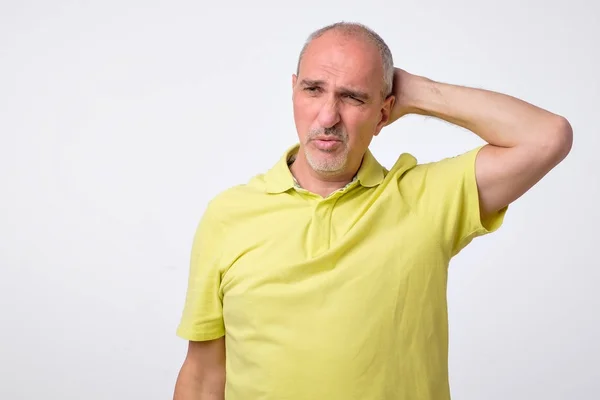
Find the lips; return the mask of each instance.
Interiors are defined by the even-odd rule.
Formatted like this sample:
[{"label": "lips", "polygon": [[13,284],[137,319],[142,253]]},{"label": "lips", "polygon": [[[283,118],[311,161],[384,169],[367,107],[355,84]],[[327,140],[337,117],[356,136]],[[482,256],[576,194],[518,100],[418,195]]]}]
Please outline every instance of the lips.
[{"label": "lips", "polygon": [[342,141],[338,139],[328,138],[315,138],[317,139],[313,139],[313,142],[318,149],[326,151],[330,151],[334,150],[340,146],[342,142]]}]

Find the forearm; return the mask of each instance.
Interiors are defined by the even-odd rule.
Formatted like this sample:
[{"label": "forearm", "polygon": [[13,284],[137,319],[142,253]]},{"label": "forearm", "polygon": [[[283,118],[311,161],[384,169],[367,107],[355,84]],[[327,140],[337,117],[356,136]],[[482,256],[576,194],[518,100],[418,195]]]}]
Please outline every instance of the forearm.
[{"label": "forearm", "polygon": [[207,372],[190,364],[184,363],[178,376],[175,388],[174,396],[174,400],[224,400],[224,394],[225,378],[224,374]]},{"label": "forearm", "polygon": [[537,145],[553,139],[552,133],[557,131],[556,127],[565,123],[564,119],[555,114],[511,96],[491,91],[436,82],[425,78],[412,75],[405,89],[407,97],[404,101],[408,104],[412,113],[436,117],[470,130],[482,138],[486,142],[499,147],[513,147],[524,144],[533,144]]}]

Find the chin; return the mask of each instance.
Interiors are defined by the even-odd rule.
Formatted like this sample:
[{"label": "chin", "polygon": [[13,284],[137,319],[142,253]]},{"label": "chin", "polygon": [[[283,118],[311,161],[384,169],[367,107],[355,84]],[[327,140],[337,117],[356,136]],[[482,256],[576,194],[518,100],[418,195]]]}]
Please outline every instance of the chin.
[{"label": "chin", "polygon": [[347,156],[345,153],[339,154],[333,153],[329,153],[318,150],[311,151],[309,150],[306,155],[307,161],[311,168],[317,172],[322,173],[334,174],[343,171],[347,164]]}]

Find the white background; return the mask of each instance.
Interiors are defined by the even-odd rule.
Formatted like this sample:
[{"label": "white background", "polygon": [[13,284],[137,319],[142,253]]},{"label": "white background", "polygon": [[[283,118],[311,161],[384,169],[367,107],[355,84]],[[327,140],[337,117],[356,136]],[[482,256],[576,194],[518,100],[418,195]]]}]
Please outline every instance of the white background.
[{"label": "white background", "polygon": [[[221,191],[271,167],[296,139],[291,106],[291,79],[303,41],[312,30],[339,20],[363,22],[381,34],[391,47],[397,66],[436,80],[506,92],[568,117],[575,131],[574,148],[566,160],[523,198],[514,203],[500,232],[475,241],[453,261],[449,280],[451,388],[455,399],[597,399],[600,388],[599,210],[598,111],[600,104],[600,8],[593,0],[504,2],[468,0],[416,2],[316,2],[212,4],[202,1],[1,1],[0,10],[0,399],[96,400],[170,398],[187,343],[174,335],[184,300],[191,238],[208,200]],[[410,116],[385,129],[373,142],[372,152],[388,168],[401,152],[410,152],[423,162],[461,153],[482,143],[474,134],[435,119]]]}]

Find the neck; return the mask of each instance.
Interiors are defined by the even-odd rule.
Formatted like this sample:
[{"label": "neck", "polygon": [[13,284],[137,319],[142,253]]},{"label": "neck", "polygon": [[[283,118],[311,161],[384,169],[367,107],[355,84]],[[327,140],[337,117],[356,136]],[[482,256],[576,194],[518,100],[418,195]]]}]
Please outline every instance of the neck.
[{"label": "neck", "polygon": [[351,182],[357,171],[336,173],[330,175],[319,173],[311,168],[303,153],[300,148],[295,159],[290,167],[290,171],[300,186],[306,190],[324,197],[328,196],[332,193],[344,187]]}]

